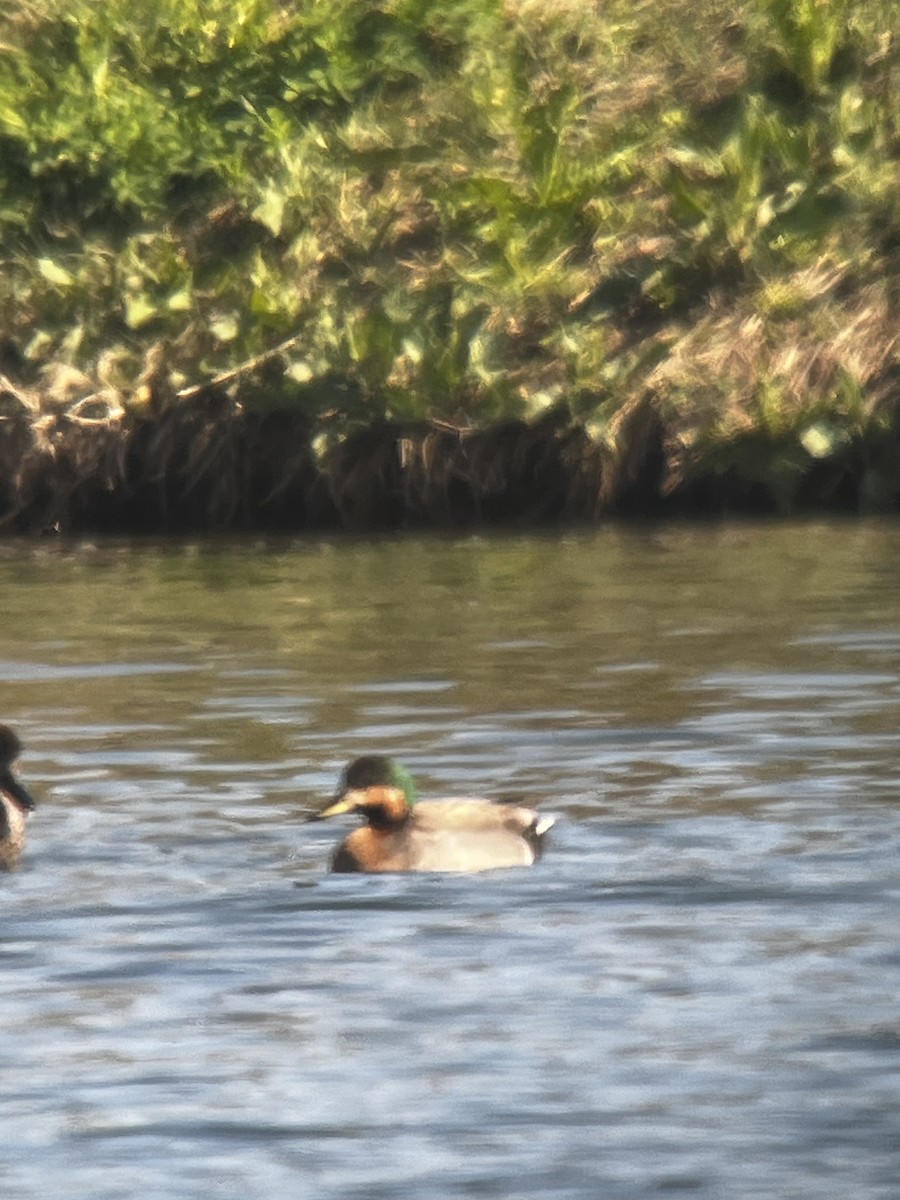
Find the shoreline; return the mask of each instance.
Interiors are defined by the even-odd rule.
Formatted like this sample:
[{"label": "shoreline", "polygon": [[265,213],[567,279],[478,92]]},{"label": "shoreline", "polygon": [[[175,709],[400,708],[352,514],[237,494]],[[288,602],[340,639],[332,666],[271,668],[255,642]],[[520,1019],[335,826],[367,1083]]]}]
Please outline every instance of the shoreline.
[{"label": "shoreline", "polygon": [[248,411],[226,396],[205,388],[156,412],[87,415],[81,402],[53,414],[28,412],[0,388],[0,535],[157,535],[232,533],[374,533],[403,530],[521,529],[598,524],[611,518],[714,519],[731,516],[879,515],[900,509],[900,436],[889,428],[874,436],[841,439],[838,452],[821,457],[791,436],[779,439],[758,429],[739,433],[691,459],[652,395],[623,412],[615,441],[595,442],[583,423],[560,407],[536,422],[506,420],[483,426],[454,425],[446,421],[378,421],[324,441],[296,410]]}]

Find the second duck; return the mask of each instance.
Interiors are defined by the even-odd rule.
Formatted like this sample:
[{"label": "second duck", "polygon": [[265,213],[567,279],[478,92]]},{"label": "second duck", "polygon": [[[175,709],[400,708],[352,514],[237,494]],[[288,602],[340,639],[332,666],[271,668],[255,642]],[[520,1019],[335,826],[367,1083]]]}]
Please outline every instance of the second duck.
[{"label": "second duck", "polygon": [[0,725],[0,870],[12,870],[17,864],[24,848],[26,820],[35,807],[35,803],[29,792],[13,772],[12,765],[21,751],[18,736],[8,726]]}]

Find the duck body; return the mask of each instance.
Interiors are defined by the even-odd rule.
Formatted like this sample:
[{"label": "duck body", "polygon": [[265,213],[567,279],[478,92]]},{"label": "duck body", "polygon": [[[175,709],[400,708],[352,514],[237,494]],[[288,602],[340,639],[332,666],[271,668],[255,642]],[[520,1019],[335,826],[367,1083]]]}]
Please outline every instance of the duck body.
[{"label": "duck body", "polygon": [[30,794],[12,770],[12,764],[20,753],[20,742],[14,732],[6,726],[0,725],[0,870],[11,870],[17,865],[24,848],[26,821],[36,804]]},{"label": "duck body", "polygon": [[352,811],[364,817],[367,823],[349,834],[336,849],[331,860],[332,872],[471,872],[530,865],[540,857],[543,839],[554,820],[519,804],[495,803],[482,798],[464,797],[416,802],[413,781],[402,767],[376,755],[352,762],[344,772],[335,801],[317,816],[322,818]]}]

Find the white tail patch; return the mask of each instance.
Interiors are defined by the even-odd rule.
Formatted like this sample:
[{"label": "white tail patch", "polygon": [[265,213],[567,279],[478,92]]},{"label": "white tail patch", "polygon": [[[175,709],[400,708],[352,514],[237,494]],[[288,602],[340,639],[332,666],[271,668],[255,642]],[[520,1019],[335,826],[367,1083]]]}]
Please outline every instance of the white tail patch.
[{"label": "white tail patch", "polygon": [[539,838],[543,836],[555,823],[557,818],[554,816],[544,816],[537,819],[534,825],[534,835]]}]

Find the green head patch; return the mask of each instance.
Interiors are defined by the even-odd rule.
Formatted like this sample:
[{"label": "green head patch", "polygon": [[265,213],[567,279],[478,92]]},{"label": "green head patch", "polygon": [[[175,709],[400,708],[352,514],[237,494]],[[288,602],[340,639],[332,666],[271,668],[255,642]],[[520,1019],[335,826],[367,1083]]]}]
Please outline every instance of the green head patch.
[{"label": "green head patch", "polygon": [[402,764],[391,762],[391,779],[393,785],[403,791],[408,807],[412,808],[416,801],[417,791],[415,781],[412,775]]},{"label": "green head patch", "polygon": [[403,766],[384,756],[371,755],[358,758],[348,765],[344,770],[338,790],[339,797],[349,791],[364,790],[375,787],[390,787],[397,788],[403,792],[408,806],[412,807],[416,799],[416,785],[411,773]]}]

